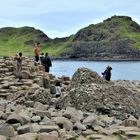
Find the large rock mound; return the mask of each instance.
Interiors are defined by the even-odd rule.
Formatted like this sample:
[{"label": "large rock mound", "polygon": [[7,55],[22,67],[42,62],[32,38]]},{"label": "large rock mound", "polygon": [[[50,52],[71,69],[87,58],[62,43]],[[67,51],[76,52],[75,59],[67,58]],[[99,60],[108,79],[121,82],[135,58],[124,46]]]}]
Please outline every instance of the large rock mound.
[{"label": "large rock mound", "polygon": [[79,68],[74,74],[71,81],[71,88],[78,87],[84,84],[88,84],[92,83],[103,84],[107,83],[107,81],[101,77],[99,76],[97,72],[94,72],[86,68]]},{"label": "large rock mound", "polygon": [[84,111],[96,112],[95,111],[101,112],[106,114],[115,115],[119,117],[125,116],[125,113],[136,115],[140,114],[140,106],[139,102],[140,98],[140,94],[138,92],[137,94],[126,88],[122,86],[118,86],[116,85],[112,82],[108,82],[98,75],[97,73],[85,68],[79,68],[73,76],[68,94],[65,96],[59,99],[57,105],[58,108],[64,108],[68,106],[71,106]]}]

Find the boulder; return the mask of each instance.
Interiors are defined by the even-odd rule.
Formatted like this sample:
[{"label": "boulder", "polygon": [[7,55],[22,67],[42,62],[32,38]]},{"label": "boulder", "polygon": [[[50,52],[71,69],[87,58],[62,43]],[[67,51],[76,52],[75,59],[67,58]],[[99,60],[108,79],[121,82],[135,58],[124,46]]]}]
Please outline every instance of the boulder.
[{"label": "boulder", "polygon": [[54,117],[53,120],[61,129],[64,128],[68,131],[73,129],[73,125],[71,121],[66,118],[62,117]]},{"label": "boulder", "polygon": [[46,77],[44,76],[40,78],[40,83],[39,81],[40,85],[39,83],[40,86],[46,88],[47,90],[50,86],[50,81],[49,77]]},{"label": "boulder", "polygon": [[98,75],[98,73],[94,71],[89,70],[91,69],[85,68],[78,68],[77,70],[73,75],[71,80],[70,87],[71,89],[77,87],[81,86],[83,84],[87,84],[94,83],[103,84],[108,82],[105,80],[105,79]]},{"label": "boulder", "polygon": [[47,133],[41,133],[40,135],[39,133],[38,140],[59,140],[57,139],[59,138],[54,135]]},{"label": "boulder", "polygon": [[64,113],[63,112],[63,116],[69,119],[73,122],[79,121],[83,120],[84,116],[83,118],[83,112],[79,110],[74,109],[76,108],[71,107],[67,107]]},{"label": "boulder", "polygon": [[32,132],[31,131],[31,126],[29,125],[24,125],[17,128],[18,135],[19,134],[23,134]]},{"label": "boulder", "polygon": [[52,125],[40,125],[40,133],[45,132],[50,133],[48,132],[57,131],[59,130],[59,127],[56,125],[50,126]]},{"label": "boulder", "polygon": [[58,140],[58,137],[52,134],[46,133],[41,133],[40,135],[39,133],[38,140]]},{"label": "boulder", "polygon": [[11,137],[15,136],[15,131],[13,127],[11,126],[5,126],[3,125],[0,129],[0,135],[3,135],[7,137]]},{"label": "boulder", "polygon": [[25,122],[24,123],[24,118],[23,118],[19,115],[14,113],[9,116],[8,117],[6,121],[6,123],[10,124],[14,124],[19,123],[23,125]]},{"label": "boulder", "polygon": [[28,133],[24,134],[18,135],[15,137],[11,138],[11,140],[37,140],[38,136],[36,133]]}]

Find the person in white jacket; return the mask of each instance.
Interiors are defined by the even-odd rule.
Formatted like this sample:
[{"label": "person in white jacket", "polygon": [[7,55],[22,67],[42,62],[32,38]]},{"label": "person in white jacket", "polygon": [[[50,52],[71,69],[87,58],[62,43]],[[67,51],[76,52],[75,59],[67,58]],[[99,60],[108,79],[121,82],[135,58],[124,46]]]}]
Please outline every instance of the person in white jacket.
[{"label": "person in white jacket", "polygon": [[61,96],[61,85],[60,81],[57,81],[55,85],[55,89],[56,93],[55,92],[56,98],[57,98]]}]

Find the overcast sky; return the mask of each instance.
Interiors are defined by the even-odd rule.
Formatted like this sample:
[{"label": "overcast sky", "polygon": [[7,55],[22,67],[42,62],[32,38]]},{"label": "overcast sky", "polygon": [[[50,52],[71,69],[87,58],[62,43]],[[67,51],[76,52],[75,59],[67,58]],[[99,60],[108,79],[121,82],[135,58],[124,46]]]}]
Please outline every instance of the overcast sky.
[{"label": "overcast sky", "polygon": [[123,15],[133,17],[131,18],[139,24],[140,24],[140,0],[0,0],[0,28],[10,26],[10,27],[14,27],[31,26],[41,30],[45,33],[51,38],[68,36],[72,34],[74,34],[80,29],[89,25],[90,24],[95,24],[101,22],[105,19],[114,15]]}]

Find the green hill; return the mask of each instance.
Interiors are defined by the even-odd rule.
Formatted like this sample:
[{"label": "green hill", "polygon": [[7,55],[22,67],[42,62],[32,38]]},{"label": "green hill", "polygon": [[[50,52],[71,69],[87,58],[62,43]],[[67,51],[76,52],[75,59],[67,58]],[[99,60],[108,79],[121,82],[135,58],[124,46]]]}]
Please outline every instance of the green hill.
[{"label": "green hill", "polygon": [[42,47],[42,52],[49,52],[49,54],[56,57],[65,58],[69,58],[89,60],[120,60],[124,59],[129,60],[135,60],[140,58],[140,26],[129,17],[123,16],[114,16],[107,19],[100,23],[94,25],[92,24],[78,31],[75,35],[71,35],[70,37],[60,38],[51,39],[41,31],[31,27],[14,28],[10,27],[0,28],[0,56],[9,55],[13,55],[17,52],[22,51],[26,55],[33,55],[33,48],[34,42],[40,42]]},{"label": "green hill", "polygon": [[39,42],[41,43],[42,51],[44,52],[48,52],[52,55],[57,57],[60,56],[61,53],[66,52],[67,49],[68,51],[68,48],[65,48],[65,41],[67,41],[67,38],[60,38],[62,39],[57,38],[53,40],[51,39],[45,34],[40,30],[36,30],[35,28],[31,27],[26,27],[16,28],[10,27],[0,28],[0,56],[8,56],[15,55],[15,53],[20,52],[20,51],[24,53],[24,55],[31,56],[29,55],[33,55],[33,47],[35,42]]},{"label": "green hill", "polygon": [[73,39],[73,43],[69,46],[67,47],[71,47],[73,51],[70,56],[72,58],[88,58],[89,60],[94,59],[98,60],[102,59],[105,60],[128,59],[126,60],[133,59],[139,59],[140,57],[140,50],[139,52],[140,44],[140,26],[129,17],[123,16],[114,16],[110,18],[109,18],[101,23],[94,25],[88,25],[90,26],[84,28],[77,32]]}]

